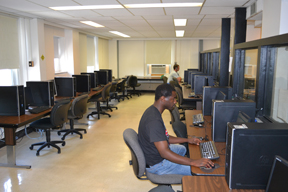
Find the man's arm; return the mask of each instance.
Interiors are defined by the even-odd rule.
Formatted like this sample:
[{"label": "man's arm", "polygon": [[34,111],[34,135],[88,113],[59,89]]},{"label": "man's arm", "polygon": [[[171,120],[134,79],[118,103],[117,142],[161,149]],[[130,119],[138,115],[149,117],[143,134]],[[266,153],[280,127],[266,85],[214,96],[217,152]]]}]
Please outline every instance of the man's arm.
[{"label": "man's arm", "polygon": [[155,145],[162,158],[166,159],[172,162],[179,164],[193,166],[199,167],[204,166],[209,168],[215,164],[211,161],[211,160],[203,158],[202,159],[194,160],[177,154],[170,150],[168,145],[167,141],[157,141],[159,142],[154,142]]},{"label": "man's arm", "polygon": [[181,83],[182,78],[180,76],[178,77],[177,78],[178,82]]},{"label": "man's arm", "polygon": [[201,143],[200,139],[199,139],[196,137],[188,138],[184,138],[176,137],[169,135],[169,143],[174,144],[185,143],[187,142],[191,144],[199,145],[200,141]]}]

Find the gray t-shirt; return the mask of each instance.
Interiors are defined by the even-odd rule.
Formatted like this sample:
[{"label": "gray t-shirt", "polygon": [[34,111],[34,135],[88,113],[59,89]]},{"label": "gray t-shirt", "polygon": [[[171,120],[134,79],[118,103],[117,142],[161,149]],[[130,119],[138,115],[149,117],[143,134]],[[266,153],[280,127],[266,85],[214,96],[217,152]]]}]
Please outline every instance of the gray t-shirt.
[{"label": "gray t-shirt", "polygon": [[173,71],[169,76],[167,82],[167,83],[171,83],[169,82],[173,80],[173,77],[176,78],[180,77],[178,73],[179,72]]},{"label": "gray t-shirt", "polygon": [[138,131],[138,137],[140,145],[144,153],[146,161],[146,164],[152,166],[156,164],[161,162],[163,159],[160,155],[155,145],[154,146],[154,142],[163,141],[167,141],[168,143],[169,137],[168,133],[166,129],[161,115],[157,108],[152,105],[145,111],[140,121]]}]

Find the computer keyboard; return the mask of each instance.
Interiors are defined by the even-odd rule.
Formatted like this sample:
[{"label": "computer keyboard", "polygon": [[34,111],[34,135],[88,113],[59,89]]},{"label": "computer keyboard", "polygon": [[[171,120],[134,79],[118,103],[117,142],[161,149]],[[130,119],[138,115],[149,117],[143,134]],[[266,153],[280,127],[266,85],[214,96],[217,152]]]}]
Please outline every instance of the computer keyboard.
[{"label": "computer keyboard", "polygon": [[37,106],[37,107],[29,109],[28,110],[29,112],[33,114],[37,114],[46,110],[50,109],[52,107],[46,106]]},{"label": "computer keyboard", "polygon": [[188,97],[195,97],[195,95],[196,97],[195,92],[190,92],[192,93],[189,93]]},{"label": "computer keyboard", "polygon": [[199,144],[200,148],[201,157],[204,158],[205,158],[209,159],[214,160],[219,158],[219,155],[215,146],[215,145],[214,141],[209,141],[205,142],[202,142]]},{"label": "computer keyboard", "polygon": [[203,115],[201,114],[196,114],[194,115],[193,116],[193,124],[199,124],[204,123]]}]

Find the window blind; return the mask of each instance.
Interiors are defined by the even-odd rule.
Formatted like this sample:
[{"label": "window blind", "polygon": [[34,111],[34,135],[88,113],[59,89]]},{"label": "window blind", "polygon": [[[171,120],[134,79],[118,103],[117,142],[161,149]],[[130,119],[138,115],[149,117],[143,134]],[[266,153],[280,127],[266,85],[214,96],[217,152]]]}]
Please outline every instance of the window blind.
[{"label": "window blind", "polygon": [[146,41],[146,64],[171,64],[171,46],[172,42],[168,40],[154,40],[152,41]]}]

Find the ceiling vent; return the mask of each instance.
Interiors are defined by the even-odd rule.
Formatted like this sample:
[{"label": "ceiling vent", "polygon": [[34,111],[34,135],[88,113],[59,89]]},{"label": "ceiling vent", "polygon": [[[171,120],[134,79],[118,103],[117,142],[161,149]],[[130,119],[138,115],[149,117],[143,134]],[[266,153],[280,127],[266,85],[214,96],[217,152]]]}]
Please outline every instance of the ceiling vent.
[{"label": "ceiling vent", "polygon": [[251,5],[250,10],[250,14],[251,16],[256,13],[256,2],[255,2]]}]

